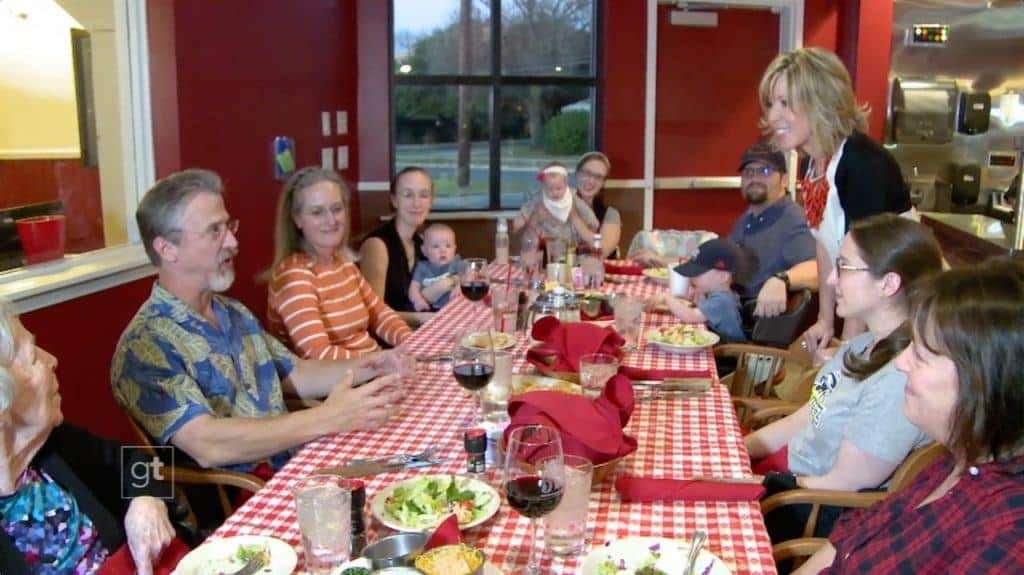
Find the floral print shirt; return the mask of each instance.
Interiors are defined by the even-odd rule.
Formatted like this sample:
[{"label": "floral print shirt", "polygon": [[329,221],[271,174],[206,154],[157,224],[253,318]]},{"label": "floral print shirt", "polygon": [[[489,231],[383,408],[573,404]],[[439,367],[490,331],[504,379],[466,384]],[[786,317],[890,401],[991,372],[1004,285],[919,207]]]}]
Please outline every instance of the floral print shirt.
[{"label": "floral print shirt", "polygon": [[22,554],[32,573],[43,575],[52,574],[70,574],[81,575],[95,573],[106,559],[109,553],[102,545],[99,534],[89,517],[80,510],[74,498],[43,471],[30,468],[24,472],[14,493],[7,496],[0,496],[0,527],[8,536]]}]

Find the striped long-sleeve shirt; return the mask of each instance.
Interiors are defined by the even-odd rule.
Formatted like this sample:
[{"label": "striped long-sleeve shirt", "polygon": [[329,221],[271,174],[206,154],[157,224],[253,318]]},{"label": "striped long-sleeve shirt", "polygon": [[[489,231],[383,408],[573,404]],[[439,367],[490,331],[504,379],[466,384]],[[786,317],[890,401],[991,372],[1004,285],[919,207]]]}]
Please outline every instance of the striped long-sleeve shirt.
[{"label": "striped long-sleeve shirt", "polygon": [[344,359],[366,354],[380,349],[377,343],[370,335],[370,331],[387,343],[397,345],[411,335],[412,331],[404,321],[376,295],[355,264],[348,262],[335,262],[331,264],[315,264],[308,255],[299,253],[283,260],[273,269],[268,296],[268,311],[270,331],[293,349],[301,357],[313,359]]}]

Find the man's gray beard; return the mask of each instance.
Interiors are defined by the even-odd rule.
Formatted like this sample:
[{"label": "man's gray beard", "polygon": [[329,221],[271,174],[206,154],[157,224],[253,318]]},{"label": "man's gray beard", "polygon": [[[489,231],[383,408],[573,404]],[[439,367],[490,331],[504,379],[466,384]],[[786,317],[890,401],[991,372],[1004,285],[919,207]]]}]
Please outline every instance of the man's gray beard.
[{"label": "man's gray beard", "polygon": [[[748,185],[743,191],[744,198],[752,205],[761,205],[767,202],[768,196],[768,191],[767,187],[759,184],[754,184],[752,185]],[[753,198],[749,192],[751,190],[759,190],[760,194]]]},{"label": "man's gray beard", "polygon": [[220,293],[227,291],[231,286],[235,278],[235,272],[233,268],[231,268],[223,273],[219,271],[212,273],[210,277],[210,288],[213,292]]}]

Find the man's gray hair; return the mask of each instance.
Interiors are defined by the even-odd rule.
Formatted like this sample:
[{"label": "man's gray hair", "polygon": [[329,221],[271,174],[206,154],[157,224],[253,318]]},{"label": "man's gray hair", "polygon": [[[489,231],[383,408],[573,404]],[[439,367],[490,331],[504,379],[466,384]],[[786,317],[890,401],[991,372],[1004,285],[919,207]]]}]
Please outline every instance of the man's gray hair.
[{"label": "man's gray hair", "polygon": [[15,355],[14,328],[14,321],[17,315],[12,304],[0,297],[0,413],[4,413],[13,404],[14,388],[13,374],[9,371]]},{"label": "man's gray hair", "polygon": [[222,180],[215,172],[203,169],[188,169],[170,175],[157,182],[144,196],[136,212],[136,219],[144,247],[151,262],[156,266],[160,266],[160,259],[153,246],[154,239],[162,237],[176,244],[180,239],[180,220],[185,207],[196,194],[203,192],[221,194],[223,189]]}]

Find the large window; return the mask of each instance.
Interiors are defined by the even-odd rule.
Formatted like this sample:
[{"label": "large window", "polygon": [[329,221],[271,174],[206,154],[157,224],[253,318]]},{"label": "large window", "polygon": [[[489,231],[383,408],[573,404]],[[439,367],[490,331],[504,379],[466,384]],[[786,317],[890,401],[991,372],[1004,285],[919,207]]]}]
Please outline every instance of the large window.
[{"label": "large window", "polygon": [[595,147],[596,73],[595,48],[596,2],[589,0],[393,0],[393,138],[395,170],[412,164],[428,168],[435,177],[437,210],[516,209],[537,188],[535,173],[547,161],[558,160],[572,167],[579,155]]}]

